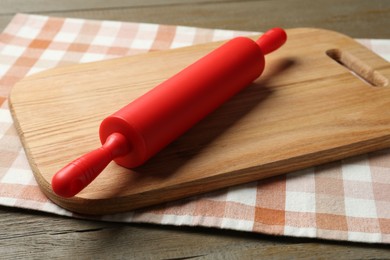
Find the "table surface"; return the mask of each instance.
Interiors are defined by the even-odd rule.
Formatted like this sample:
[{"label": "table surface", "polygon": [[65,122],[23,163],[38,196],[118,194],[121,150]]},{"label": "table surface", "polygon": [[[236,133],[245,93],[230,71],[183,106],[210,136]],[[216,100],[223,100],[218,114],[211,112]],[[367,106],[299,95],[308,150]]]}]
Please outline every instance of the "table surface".
[{"label": "table surface", "polygon": [[[62,257],[72,255],[82,258],[98,257],[103,258],[150,258],[154,259],[201,258],[211,259],[218,258],[224,259],[229,258],[241,259],[252,258],[331,258],[344,259],[357,258],[362,259],[373,258],[377,259],[390,258],[390,250],[384,245],[367,244],[302,238],[278,237],[252,233],[196,227],[179,227],[143,224],[114,223],[74,219],[42,213],[0,206],[0,258],[21,258]],[[152,0],[115,0],[111,1],[99,0],[69,0],[65,1],[39,0],[2,0],[0,4],[0,30],[3,30],[17,12],[54,16],[167,24],[239,30],[263,31],[276,26],[287,28],[302,27],[316,27],[335,30],[355,38],[390,38],[390,0],[328,0],[324,1],[300,0],[265,0],[255,1],[221,0],[206,1],[202,0],[168,0],[164,1]]]}]

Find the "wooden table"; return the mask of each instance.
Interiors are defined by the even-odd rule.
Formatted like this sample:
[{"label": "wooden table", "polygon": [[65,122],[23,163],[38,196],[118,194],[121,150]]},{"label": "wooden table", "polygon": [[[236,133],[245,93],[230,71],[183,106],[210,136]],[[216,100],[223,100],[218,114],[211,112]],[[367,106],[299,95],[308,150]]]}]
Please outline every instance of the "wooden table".
[{"label": "wooden table", "polygon": [[[12,208],[0,207],[0,258],[45,258],[73,256],[80,258],[144,258],[161,259],[196,258],[221,259],[232,258],[236,259],[255,258],[355,258],[363,259],[370,258],[390,258],[390,251],[384,245],[376,245],[300,238],[276,237],[266,235],[206,228],[177,227],[156,225],[112,223],[74,219]],[[40,0],[5,0],[0,2],[0,29],[3,30],[15,13],[20,12],[56,16],[140,22],[145,22],[215,28],[258,31],[264,31],[271,27],[280,26],[285,28],[304,27],[319,27],[338,31],[356,38],[390,38],[390,0],[331,0],[323,1],[301,0],[246,1],[232,0],[216,0],[207,2],[202,0],[169,0],[165,1],[151,0],[116,1],[94,0],[72,0],[62,1]]]}]

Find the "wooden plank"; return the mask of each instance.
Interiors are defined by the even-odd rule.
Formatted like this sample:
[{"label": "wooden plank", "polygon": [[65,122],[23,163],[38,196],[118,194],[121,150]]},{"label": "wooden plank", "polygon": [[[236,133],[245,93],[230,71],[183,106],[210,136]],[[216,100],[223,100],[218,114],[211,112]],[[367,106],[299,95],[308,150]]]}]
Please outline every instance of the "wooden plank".
[{"label": "wooden plank", "polygon": [[92,0],[84,1],[76,1],[46,2],[45,0],[35,1],[18,0],[18,4],[13,1],[2,2],[0,17],[0,28],[5,26],[15,12],[23,12],[68,17],[80,17],[88,19],[103,19],[123,21],[143,22],[204,27],[254,31],[264,31],[272,27],[279,26],[286,28],[307,27],[315,27],[333,30],[358,38],[390,38],[390,1],[384,0],[348,0],[340,1],[336,0],[322,1],[299,0],[293,1],[278,0],[274,1],[214,1],[210,2],[198,1],[188,1],[184,2],[172,0],[168,2],[160,1],[150,1],[144,2],[140,0],[135,2],[123,1],[116,1],[112,2]]},{"label": "wooden plank", "polygon": [[[1,4],[0,14],[6,14],[22,12],[38,12],[42,13],[47,12],[61,12],[87,10],[112,9],[134,8],[143,7],[141,8],[150,7],[163,6],[182,5],[186,6],[190,5],[203,4],[206,2],[202,0],[188,0],[184,1],[178,0],[134,0],[130,1],[124,0],[113,0],[109,1],[101,0],[88,0],[80,1],[76,0],[60,1],[34,0],[35,1],[17,0],[3,0]],[[228,2],[228,0],[213,0],[206,3]]]},{"label": "wooden plank", "polygon": [[315,239],[309,239],[269,236],[252,233],[203,228],[162,226],[158,226],[142,224],[125,224],[66,218],[17,209],[7,208],[0,208],[0,248],[1,258],[8,259],[31,259],[62,258],[68,256],[76,256],[81,259],[90,258],[107,259],[184,259],[188,258],[205,259],[253,259],[268,258],[289,259],[293,258],[306,259],[319,258],[332,259],[387,259],[390,251],[383,245],[350,243],[337,241],[319,241]]},{"label": "wooden plank", "polygon": [[[333,32],[313,29],[297,29],[289,31],[289,39],[286,45],[268,58],[268,65],[264,74],[251,86],[200,123],[141,167],[129,170],[112,163],[93,183],[74,198],[68,199],[61,198],[54,194],[50,185],[52,176],[66,164],[84,154],[100,146],[97,132],[100,122],[106,117],[215,48],[222,43],[214,43],[179,49],[50,70],[25,79],[16,84],[10,96],[10,105],[29,159],[39,184],[48,197],[69,210],[87,214],[108,214],[148,206],[268,177],[383,148],[390,146],[390,113],[383,108],[390,105],[390,88],[386,87],[390,77],[390,64],[378,57],[349,38]],[[341,63],[356,65],[355,71],[365,71],[377,87],[370,86],[356,77],[330,57],[341,59]],[[367,65],[359,64],[359,60],[364,61]]]}]

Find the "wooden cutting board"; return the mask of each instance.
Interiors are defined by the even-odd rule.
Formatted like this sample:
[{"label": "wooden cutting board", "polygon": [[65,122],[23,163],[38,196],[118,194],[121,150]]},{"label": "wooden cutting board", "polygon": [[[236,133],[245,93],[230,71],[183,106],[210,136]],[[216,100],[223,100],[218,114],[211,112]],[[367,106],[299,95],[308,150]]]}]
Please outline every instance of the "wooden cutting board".
[{"label": "wooden cutting board", "polygon": [[[221,42],[92,63],[56,68],[25,78],[13,88],[10,98],[11,107],[15,122],[36,178],[43,192],[54,202],[71,211],[87,214],[105,214],[125,211],[169,201],[226,187],[269,177],[390,146],[390,64],[346,36],[330,31],[314,29],[290,29],[288,33],[288,41],[284,47],[266,57],[266,70],[258,80],[206,118],[154,157],[143,166],[136,169],[125,169],[113,163],[89,186],[74,198],[66,199],[56,196],[51,189],[51,178],[61,168],[74,159],[100,146],[98,128],[103,119],[204,55],[219,46]],[[342,64],[346,65],[371,83],[364,82]]]}]

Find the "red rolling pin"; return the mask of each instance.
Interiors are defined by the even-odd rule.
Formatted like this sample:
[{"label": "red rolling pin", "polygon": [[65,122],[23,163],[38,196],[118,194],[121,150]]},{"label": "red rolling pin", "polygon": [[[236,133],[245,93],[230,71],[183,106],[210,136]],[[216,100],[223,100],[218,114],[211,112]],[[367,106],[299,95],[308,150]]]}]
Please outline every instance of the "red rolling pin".
[{"label": "red rolling pin", "polygon": [[132,102],[102,121],[99,131],[102,147],[87,154],[70,163],[55,174],[52,179],[52,188],[57,195],[64,197],[71,197],[77,194],[94,180],[112,160],[124,167],[130,168],[139,166],[203,118],[260,76],[264,69],[265,61],[263,56],[275,50],[285,43],[287,36],[284,30],[279,28],[275,28],[263,34],[257,41],[244,37],[234,38]]}]

